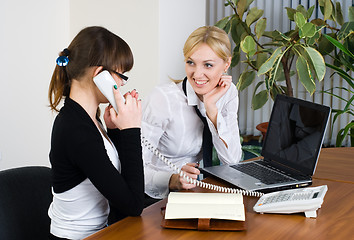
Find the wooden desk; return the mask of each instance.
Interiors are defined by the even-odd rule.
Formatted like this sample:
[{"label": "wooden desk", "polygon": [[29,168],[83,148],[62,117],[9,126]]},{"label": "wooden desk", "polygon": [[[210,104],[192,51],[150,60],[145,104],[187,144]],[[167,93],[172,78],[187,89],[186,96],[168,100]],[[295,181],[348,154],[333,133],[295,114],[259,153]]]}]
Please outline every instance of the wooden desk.
[{"label": "wooden desk", "polygon": [[354,183],[354,147],[346,147],[344,148],[323,148],[321,151],[320,156],[314,178],[319,179],[326,179],[334,181],[338,181]]},{"label": "wooden desk", "polygon": [[[165,207],[166,201],[165,199],[145,209],[140,217],[128,217],[90,236],[86,240],[102,239],[100,240],[119,239],[191,239],[195,240],[202,239],[300,239],[352,239],[354,235],[354,183],[353,179],[354,159],[354,148],[335,148],[333,149],[323,149],[321,153],[314,180],[312,186],[327,185],[328,189],[322,208],[318,210],[316,219],[306,218],[303,213],[287,215],[273,214],[258,214],[253,211],[253,206],[259,198],[251,197],[244,197],[244,203],[246,208],[247,230],[238,232],[218,231],[175,230],[171,229],[165,229],[160,226],[162,218],[161,211],[161,207]],[[227,186],[226,183],[210,178],[209,182]],[[198,192],[205,191],[204,189],[196,188],[192,190]]]}]

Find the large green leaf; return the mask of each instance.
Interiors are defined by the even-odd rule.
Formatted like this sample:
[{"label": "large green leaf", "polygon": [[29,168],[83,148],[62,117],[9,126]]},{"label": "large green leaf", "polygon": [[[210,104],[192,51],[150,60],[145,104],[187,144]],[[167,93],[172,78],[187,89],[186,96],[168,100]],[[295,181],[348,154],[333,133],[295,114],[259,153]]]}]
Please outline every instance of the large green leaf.
[{"label": "large green leaf", "polygon": [[335,12],[335,18],[337,22],[341,25],[345,24],[344,23],[343,12],[342,14],[341,6],[340,2],[336,2],[335,5],[336,3]]},{"label": "large green leaf", "polygon": [[243,15],[246,10],[247,0],[239,0],[237,4],[237,12],[240,17],[241,20],[243,17]]},{"label": "large green leaf", "polygon": [[324,3],[324,11],[323,16],[324,14],[324,20],[326,20],[330,18],[332,14],[333,8],[332,9],[332,4],[331,0],[325,0]]},{"label": "large green leaf", "polygon": [[306,60],[303,56],[299,55],[296,62],[296,67],[298,74],[298,76],[301,82],[307,91],[312,95],[314,92],[316,88],[315,82],[314,81],[311,75],[311,71],[309,66]]},{"label": "large green leaf", "polygon": [[291,39],[291,38],[284,34],[280,32],[279,32],[282,39],[287,40],[285,41],[290,41]]},{"label": "large green leaf", "polygon": [[316,26],[313,24],[309,22],[308,22],[304,24],[303,27],[300,28],[299,33],[300,38],[309,37],[313,37],[316,33]]},{"label": "large green leaf", "polygon": [[348,14],[349,22],[354,22],[354,6],[350,6],[348,10]]},{"label": "large green leaf", "polygon": [[332,13],[329,19],[329,20],[333,20],[331,21],[336,22],[336,17],[335,6],[332,1],[332,0],[331,1],[332,9]]},{"label": "large green leaf", "polygon": [[257,93],[259,87],[263,85],[264,83],[264,81],[259,81],[256,86],[253,93],[252,100],[252,109],[255,110],[256,110],[262,107],[268,101],[268,97],[269,95],[267,90],[263,90]]},{"label": "large green leaf", "polygon": [[[282,52],[280,56],[278,58],[273,66],[273,67],[270,72],[270,75],[268,79],[266,79],[266,85],[270,87],[267,89],[272,89],[272,87],[275,83],[275,82],[279,75],[281,70],[278,69],[283,69],[283,67],[281,65],[281,61],[284,55],[288,49],[286,49],[286,50]],[[267,84],[267,80],[269,81]]]},{"label": "large green leaf", "polygon": [[251,4],[252,4],[254,0],[247,0],[246,9],[248,9]]},{"label": "large green leaf", "polygon": [[295,17],[294,15],[296,24],[300,29],[305,25],[306,21],[307,22],[304,16],[301,12],[296,12]]},{"label": "large green leaf", "polygon": [[265,31],[263,34],[263,36],[270,38],[274,40],[279,40],[281,39],[280,32],[276,30],[272,31]]},{"label": "large green leaf", "polygon": [[222,29],[225,29],[226,25],[229,21],[229,16],[225,17],[216,23],[215,26],[216,26]]},{"label": "large green leaf", "polygon": [[345,47],[345,46],[338,41],[328,35],[324,34],[323,34],[329,41],[337,47],[344,53],[348,55],[350,57],[354,59],[354,55],[348,50]]},{"label": "large green leaf", "polygon": [[268,59],[268,54],[264,52],[259,52],[261,53],[256,54],[256,68],[259,69],[262,64]]},{"label": "large green leaf", "polygon": [[354,128],[354,122],[351,122],[347,124],[346,127],[343,128],[338,132],[336,142],[336,147],[340,147],[342,144],[345,138],[348,134],[350,130]]},{"label": "large green leaf", "polygon": [[294,17],[297,11],[297,10],[292,8],[286,7],[287,13],[287,17],[288,15],[289,20],[294,21]]},{"label": "large green leaf", "polygon": [[266,90],[262,90],[262,91],[253,96],[252,101],[252,109],[256,110],[259,109],[265,105],[265,104],[268,100],[268,92]]},{"label": "large green leaf", "polygon": [[258,21],[257,22],[255,26],[255,32],[258,39],[260,39],[260,38],[263,34],[266,28],[267,20],[266,18],[263,18]]},{"label": "large green leaf", "polygon": [[315,5],[311,6],[307,11],[307,19],[311,18],[312,15],[315,7]]},{"label": "large green leaf", "polygon": [[323,55],[327,55],[332,52],[335,48],[335,47],[327,38],[322,35],[321,36],[319,39],[318,44],[318,51]]},{"label": "large green leaf", "polygon": [[254,81],[256,76],[255,71],[245,71],[247,72],[243,72],[240,77],[239,80],[236,85],[239,91],[242,91],[250,85]]},{"label": "large green leaf", "polygon": [[311,47],[304,47],[305,50],[311,61],[310,63],[314,70],[316,75],[316,78],[320,81],[322,81],[325,75],[326,70],[326,66],[323,58],[321,54],[315,49]]},{"label": "large green leaf", "polygon": [[283,48],[281,47],[280,47],[276,49],[268,60],[263,64],[262,65],[259,70],[257,75],[259,76],[266,73],[272,69],[274,64],[275,64],[276,60],[280,57],[282,53],[281,49]]},{"label": "large green leaf", "polygon": [[240,45],[236,45],[233,51],[233,54],[230,67],[232,68],[236,66],[239,62],[240,60]]},{"label": "large green leaf", "polygon": [[296,12],[302,13],[303,16],[307,19],[308,18],[307,15],[307,11],[303,5],[299,4],[296,9],[298,11]]},{"label": "large green leaf", "polygon": [[241,48],[243,52],[244,52],[249,56],[253,56],[255,54],[256,50],[256,44],[254,40],[251,36],[247,36],[243,39],[245,40],[242,40],[241,44]]},{"label": "large green leaf", "polygon": [[263,14],[264,10],[259,9],[256,7],[252,7],[254,8],[250,9],[247,15],[246,19],[245,23],[246,21],[247,26],[249,26],[260,18]]},{"label": "large green leaf", "polygon": [[319,37],[320,39],[320,35],[318,31],[316,31],[315,35],[313,37],[309,38],[308,37],[307,44],[311,46],[313,46],[316,42],[317,44]]},{"label": "large green leaf", "polygon": [[231,21],[231,36],[233,40],[236,45],[240,44],[241,40],[242,40],[241,37],[243,33],[246,30],[242,27],[241,23],[242,24],[240,20],[238,18],[234,17]]},{"label": "large green leaf", "polygon": [[231,22],[231,18],[227,23],[225,27],[224,26],[224,31],[229,34],[230,32],[232,20]]},{"label": "large green leaf", "polygon": [[349,85],[350,86],[354,89],[354,78],[347,73],[342,69],[336,66],[332,65],[328,63],[326,63],[326,66],[331,68],[335,70],[336,70],[337,74],[343,78]]}]

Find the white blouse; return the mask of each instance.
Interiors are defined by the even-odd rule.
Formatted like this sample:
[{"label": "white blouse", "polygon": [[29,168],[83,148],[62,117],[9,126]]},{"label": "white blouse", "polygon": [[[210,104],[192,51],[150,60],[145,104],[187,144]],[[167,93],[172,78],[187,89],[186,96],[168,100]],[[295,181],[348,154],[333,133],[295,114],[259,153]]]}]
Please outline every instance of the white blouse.
[{"label": "white blouse", "polygon": [[[203,123],[195,112],[194,106],[196,105],[203,116],[206,116],[206,112],[203,102],[200,101],[189,82],[187,80],[187,98],[182,89],[182,82],[177,84],[173,82],[161,85],[156,87],[148,98],[144,102],[143,106],[142,135],[167,158],[179,168],[190,162],[198,162],[202,160],[202,145]],[[217,122],[217,130],[208,117],[207,118],[208,125],[212,135],[213,144],[218,154],[220,161],[225,164],[230,164],[239,162],[242,154],[237,117],[238,105],[238,92],[235,85],[231,84],[230,88],[220,100],[216,104],[218,109]],[[143,146],[143,153],[145,181],[145,191],[150,197],[157,198],[165,198],[169,191],[169,179],[175,172],[166,165],[160,160],[148,149]],[[223,139],[228,146],[227,148],[221,139]]]}]

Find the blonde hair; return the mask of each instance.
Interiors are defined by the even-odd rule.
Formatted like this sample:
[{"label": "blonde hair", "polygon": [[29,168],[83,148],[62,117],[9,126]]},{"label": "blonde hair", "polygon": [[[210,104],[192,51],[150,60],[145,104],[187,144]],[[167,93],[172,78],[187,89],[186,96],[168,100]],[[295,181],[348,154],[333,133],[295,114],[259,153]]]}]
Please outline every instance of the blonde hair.
[{"label": "blonde hair", "polygon": [[203,26],[193,31],[186,41],[183,49],[183,53],[186,61],[190,57],[199,45],[203,43],[207,44],[220,58],[227,62],[231,56],[231,44],[228,36],[225,31],[217,27],[213,26]]},{"label": "blonde hair", "polygon": [[[213,26],[204,26],[200,27],[191,33],[184,45],[183,51],[185,62],[190,57],[199,46],[199,45],[204,43],[208,45],[223,61],[227,62],[231,56],[231,44],[228,36],[225,31],[217,27]],[[173,82],[178,83],[183,80],[177,80],[170,78]]]}]

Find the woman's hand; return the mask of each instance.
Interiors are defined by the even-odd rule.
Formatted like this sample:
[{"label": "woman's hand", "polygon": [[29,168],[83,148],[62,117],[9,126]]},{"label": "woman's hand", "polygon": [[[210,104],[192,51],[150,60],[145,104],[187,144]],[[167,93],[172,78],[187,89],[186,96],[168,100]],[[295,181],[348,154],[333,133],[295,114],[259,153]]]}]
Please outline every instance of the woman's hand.
[{"label": "woman's hand", "polygon": [[212,90],[203,96],[203,101],[206,108],[209,106],[216,105],[216,103],[227,91],[230,88],[232,80],[232,76],[228,75],[222,75],[217,86]]},{"label": "woman's hand", "polygon": [[105,108],[104,115],[104,120],[107,128],[110,129],[114,129],[118,127],[112,122],[110,114],[110,109],[113,108],[111,104],[110,104]]},{"label": "woman's hand", "polygon": [[115,111],[111,106],[108,106],[105,111],[104,117],[106,124],[107,128],[119,128],[120,130],[129,128],[133,128],[137,127],[140,128],[141,124],[142,115],[141,100],[138,99],[138,93],[134,90],[129,92],[124,95],[125,101],[122,98],[119,89],[113,89],[115,99],[118,109],[118,115]]},{"label": "woman's hand", "polygon": [[[187,180],[182,177],[178,174],[173,174],[170,179],[169,185],[169,189],[172,190],[190,189],[196,187],[196,185],[194,184],[188,183]],[[200,166],[196,163],[187,163],[187,164],[183,166],[181,170],[186,173],[186,175],[193,179],[197,179],[198,175],[200,174],[200,172],[196,167]]]},{"label": "woman's hand", "polygon": [[203,100],[206,111],[206,113],[208,117],[213,123],[215,127],[216,129],[217,127],[217,122],[216,124],[218,110],[216,106],[216,103],[227,91],[230,88],[232,80],[232,76],[228,75],[222,75],[217,86],[207,94],[203,95]]}]

